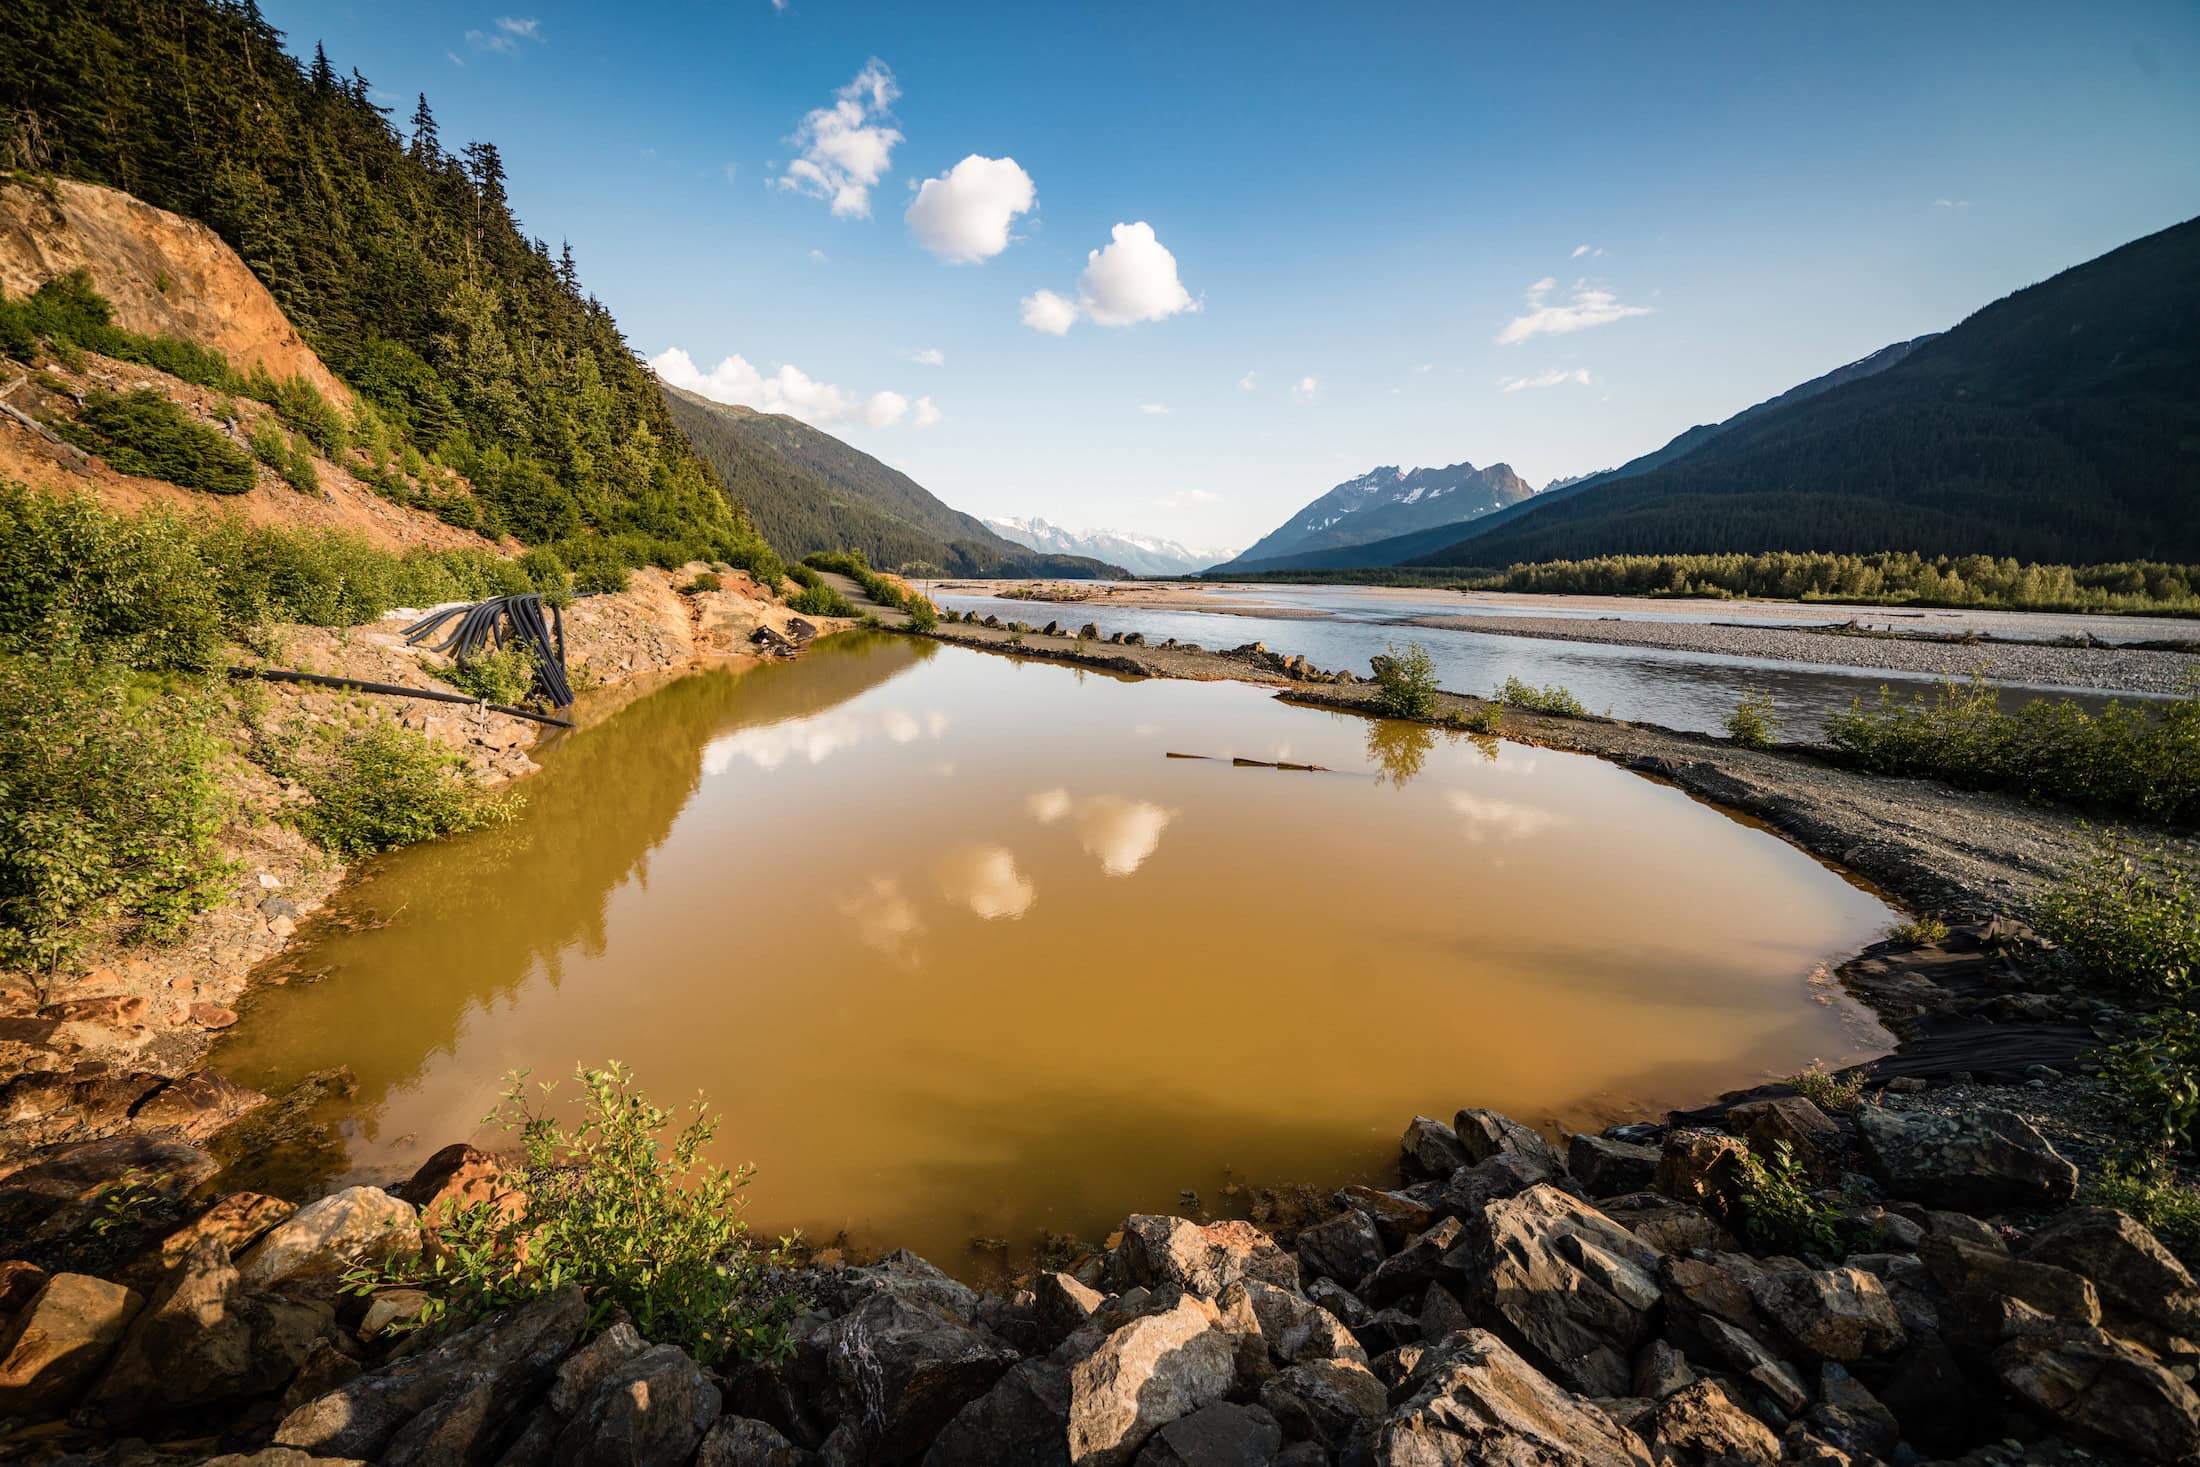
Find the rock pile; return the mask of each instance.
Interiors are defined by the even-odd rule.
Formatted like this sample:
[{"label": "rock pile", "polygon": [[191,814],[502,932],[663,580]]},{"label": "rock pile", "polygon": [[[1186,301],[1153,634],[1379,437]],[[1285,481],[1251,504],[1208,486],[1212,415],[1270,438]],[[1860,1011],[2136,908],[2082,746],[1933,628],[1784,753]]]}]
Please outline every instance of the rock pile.
[{"label": "rock pile", "polygon": [[[1540,1133],[1486,1109],[1412,1121],[1401,1141],[1399,1187],[1347,1186],[1284,1244],[1251,1223],[1139,1214],[1076,1268],[1031,1274],[1010,1294],[980,1294],[912,1255],[801,1273],[807,1308],[785,1359],[712,1371],[618,1319],[593,1332],[590,1305],[576,1290],[545,1296],[437,1340],[391,1331],[419,1297],[336,1302],[335,1278],[376,1249],[414,1245],[441,1205],[509,1196],[493,1158],[460,1146],[442,1152],[396,1195],[356,1186],[298,1209],[246,1193],[226,1197],[99,1275],[0,1263],[0,1417],[73,1421],[79,1437],[216,1432],[237,1463],[597,1463],[764,1467],[867,1463],[1312,1467],[1316,1464],[1908,1464],[1937,1459],[2182,1461],[2200,1456],[2200,1285],[2144,1227],[2122,1213],[2072,1204],[2075,1171],[2031,1125],[2003,1112],[1865,1106],[1850,1120],[1786,1096],[1733,1108],[1723,1130],[1634,1126],[1553,1146]],[[1800,1254],[1762,1248],[1769,1224],[1747,1157],[1784,1145],[1841,1214]],[[0,1182],[56,1238],[90,1206],[70,1189],[64,1157]],[[176,1175],[198,1185],[212,1170],[174,1141]]]}]

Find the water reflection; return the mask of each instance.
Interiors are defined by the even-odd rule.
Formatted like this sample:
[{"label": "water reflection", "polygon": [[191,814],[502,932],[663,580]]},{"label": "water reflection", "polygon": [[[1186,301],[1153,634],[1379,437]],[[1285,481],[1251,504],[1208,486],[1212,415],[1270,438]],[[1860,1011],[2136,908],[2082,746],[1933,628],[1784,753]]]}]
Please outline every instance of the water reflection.
[{"label": "water reflection", "polygon": [[[517,824],[383,859],[287,959],[288,987],[260,993],[216,1061],[263,1087],[347,1063],[361,1084],[342,1120],[350,1174],[385,1179],[472,1130],[508,1069],[624,1059],[660,1097],[704,1091],[727,1112],[719,1160],[758,1162],[755,1223],[907,1244],[949,1261],[973,1232],[1023,1240],[1042,1227],[1085,1232],[1230,1180],[1340,1182],[1381,1168],[1405,1116],[1489,1103],[1540,1121],[1682,1102],[1820,1057],[1839,1062],[1881,1042],[1845,1005],[1815,1002],[1811,975],[1888,920],[1886,908],[1778,841],[1600,761],[1284,705],[1232,684],[1133,683],[890,637],[831,638],[800,661],[674,681],[550,748]],[[1276,1062],[1320,1037],[1315,1071]],[[1287,756],[1329,774],[1232,765]]]}]

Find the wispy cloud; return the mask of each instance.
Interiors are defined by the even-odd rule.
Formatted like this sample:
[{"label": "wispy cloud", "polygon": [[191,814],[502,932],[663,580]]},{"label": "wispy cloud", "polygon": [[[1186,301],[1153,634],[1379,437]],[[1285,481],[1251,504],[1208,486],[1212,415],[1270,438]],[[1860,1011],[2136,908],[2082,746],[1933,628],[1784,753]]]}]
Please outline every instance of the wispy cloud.
[{"label": "wispy cloud", "polygon": [[491,30],[471,29],[464,34],[468,44],[476,51],[497,54],[514,54],[526,43],[541,44],[543,40],[538,19],[503,16],[496,19]]},{"label": "wispy cloud", "polygon": [[1310,404],[1316,400],[1320,390],[1320,384],[1315,377],[1308,375],[1301,378],[1291,386],[1291,394],[1295,402]]},{"label": "wispy cloud", "polygon": [[1585,257],[1602,257],[1606,253],[1603,248],[1585,244],[1576,247],[1571,253],[1570,258],[1577,259]]},{"label": "wispy cloud", "polygon": [[1540,335],[1567,334],[1635,316],[1650,314],[1652,308],[1622,304],[1613,294],[1584,280],[1575,282],[1565,304],[1554,304],[1548,298],[1558,289],[1556,279],[1547,276],[1531,285],[1526,293],[1527,312],[1511,320],[1495,339],[1498,344],[1519,344]]},{"label": "wispy cloud", "polygon": [[1944,197],[1934,200],[1934,206],[1938,208],[1953,209],[1966,209],[1972,206],[1968,199],[1952,199]]},{"label": "wispy cloud", "polygon": [[1202,489],[1188,489],[1157,497],[1152,502],[1158,508],[1172,511],[1191,506],[1209,505],[1221,502],[1222,495]]},{"label": "wispy cloud", "polygon": [[1140,404],[1138,409],[1140,413],[1153,416],[1166,415],[1171,411],[1167,404],[1158,402],[1146,402]]},{"label": "wispy cloud", "polygon": [[1587,386],[1592,384],[1591,373],[1585,368],[1568,369],[1553,368],[1534,376],[1504,379],[1501,383],[1501,390],[1506,393],[1570,384]]},{"label": "wispy cloud", "polygon": [[1237,385],[1240,390],[1248,392],[1256,390],[1257,386],[1257,375],[1255,371],[1249,370],[1237,381]]},{"label": "wispy cloud", "polygon": [[920,365],[931,366],[942,366],[946,360],[943,352],[936,348],[927,348],[910,353],[910,359]]},{"label": "wispy cloud", "polygon": [[775,184],[782,189],[829,201],[836,217],[869,217],[869,191],[890,170],[892,149],[902,140],[902,134],[881,121],[901,92],[889,68],[875,57],[847,84],[836,91],[834,104],[808,112],[788,142],[800,151]]}]

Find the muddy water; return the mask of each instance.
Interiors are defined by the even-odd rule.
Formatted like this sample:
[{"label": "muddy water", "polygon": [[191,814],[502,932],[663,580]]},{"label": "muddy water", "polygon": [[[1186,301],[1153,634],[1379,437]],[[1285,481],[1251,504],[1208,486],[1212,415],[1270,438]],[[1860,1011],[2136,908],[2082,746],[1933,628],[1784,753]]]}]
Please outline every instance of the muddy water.
[{"label": "muddy water", "polygon": [[[705,1092],[726,1112],[718,1158],[759,1164],[751,1220],[973,1262],[973,1237],[1031,1240],[1043,1229],[1092,1235],[1133,1209],[1177,1209],[1186,1188],[1220,1212],[1230,1182],[1339,1182],[1382,1172],[1407,1117],[1482,1103],[1546,1124],[1697,1102],[1720,1089],[1884,1048],[1884,1034],[1831,990],[1823,968],[1891,920],[1886,906],[1789,846],[1664,787],[1591,759],[1287,706],[1245,685],[1137,682],[886,636],[849,634],[794,663],[690,676],[659,689],[548,751],[517,825],[386,857],[284,958],[286,982],[252,1004],[216,1062],[264,1086],[341,1063],[360,1077],[329,1171],[385,1180],[476,1129],[507,1071],[623,1059],[660,1101]],[[1326,765],[1317,773],[1239,766],[1233,757]]]}]

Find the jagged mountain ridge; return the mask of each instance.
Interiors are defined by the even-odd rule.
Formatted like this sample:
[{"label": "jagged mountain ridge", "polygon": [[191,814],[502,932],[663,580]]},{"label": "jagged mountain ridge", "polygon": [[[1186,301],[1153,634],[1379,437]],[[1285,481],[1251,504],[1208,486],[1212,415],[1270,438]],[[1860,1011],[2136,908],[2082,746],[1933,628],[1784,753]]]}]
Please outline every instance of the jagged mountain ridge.
[{"label": "jagged mountain ridge", "polygon": [[[1441,525],[1457,524],[1529,499],[1536,491],[1504,462],[1480,468],[1463,461],[1454,465],[1407,470],[1396,465],[1382,466],[1342,483],[1315,499],[1220,570],[1241,571],[1316,552],[1342,550]],[[1325,563],[1361,564],[1349,558]]]},{"label": "jagged mountain ridge", "polygon": [[1191,574],[1230,559],[1237,552],[1230,548],[1192,548],[1173,540],[1105,529],[1075,532],[1041,518],[995,517],[985,523],[1003,537],[1040,552],[1089,557],[1121,565],[1135,576],[1168,576]]}]

